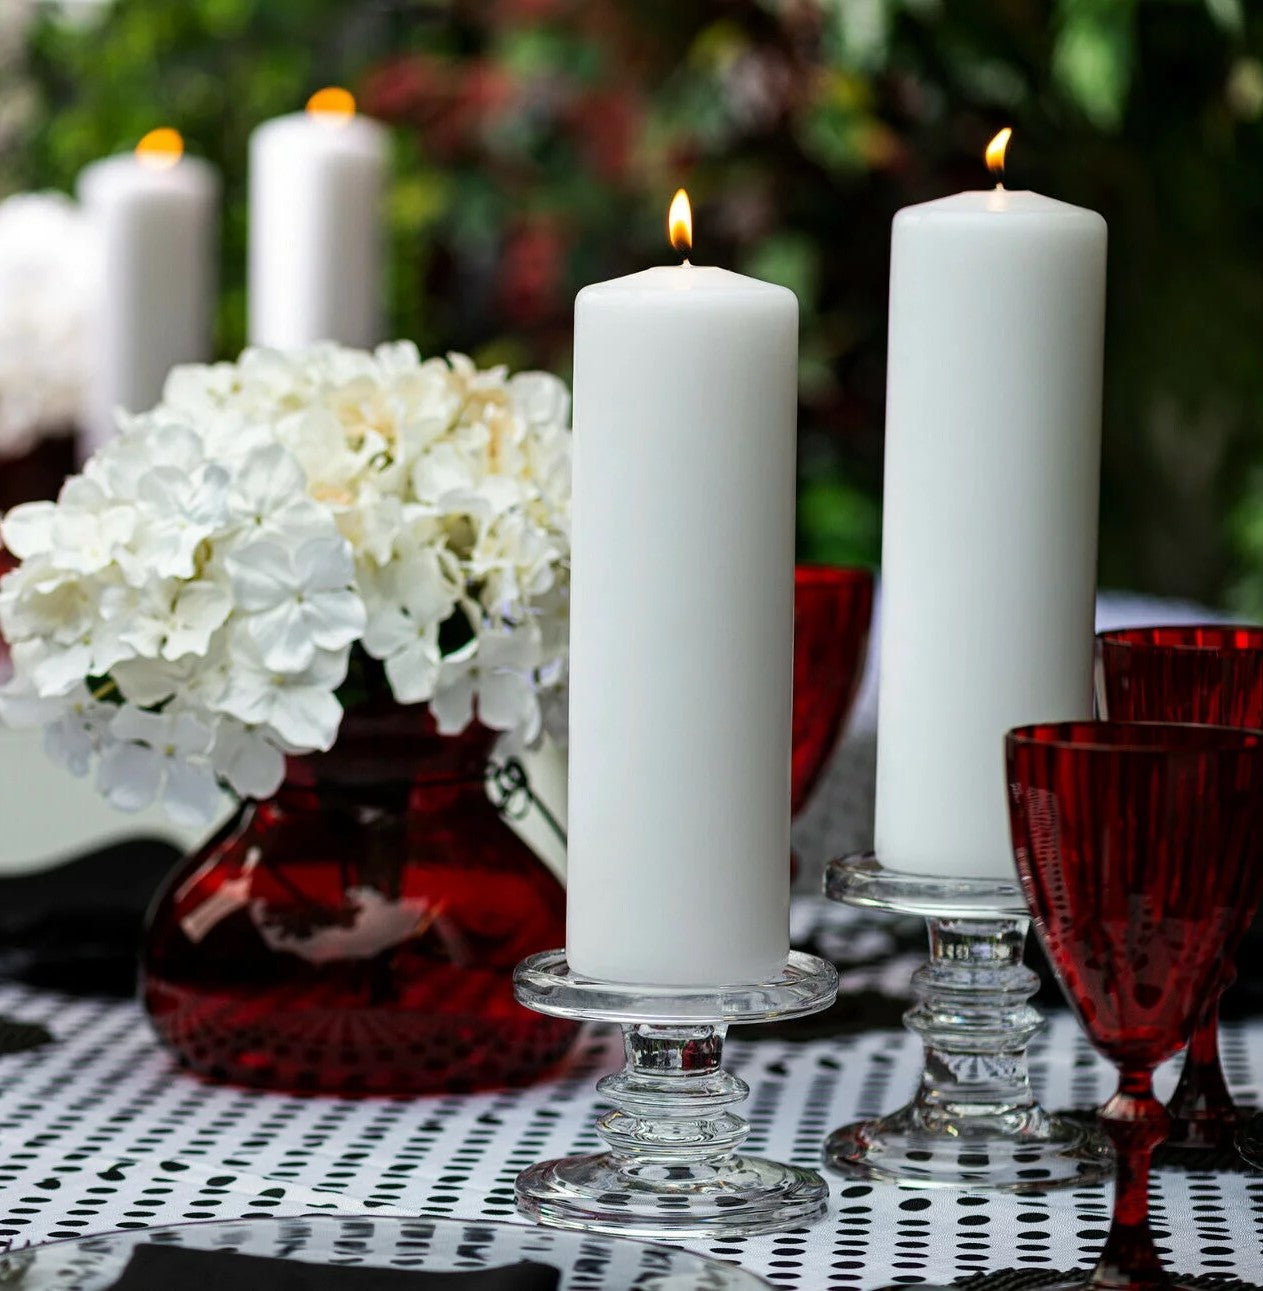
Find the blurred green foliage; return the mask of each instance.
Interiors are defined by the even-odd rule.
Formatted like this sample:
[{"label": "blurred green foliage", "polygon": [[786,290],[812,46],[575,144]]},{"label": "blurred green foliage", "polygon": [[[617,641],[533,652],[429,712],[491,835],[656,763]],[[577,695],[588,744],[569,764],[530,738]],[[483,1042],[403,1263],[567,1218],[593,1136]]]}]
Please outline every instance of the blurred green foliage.
[{"label": "blurred green foliage", "polygon": [[697,209],[697,260],[728,265],[793,286],[802,304],[800,555],[810,560],[877,560],[889,220],[900,205],[987,183],[980,152],[1000,124],[1015,126],[1007,182],[1100,209],[1111,226],[1101,581],[1223,602],[1263,614],[1263,4],[1231,0],[240,0],[114,0],[91,24],[42,9],[31,55],[42,111],[1,186],[70,186],[80,166],[167,121],[224,170],[226,187],[220,348],[231,354],[243,343],[245,139],[260,119],[296,108],[320,84],[347,82],[368,109],[397,126],[389,216],[393,232],[392,328],[428,349],[463,348],[482,358],[568,370],[572,297],[583,283],[672,259],[662,221],[671,191],[686,183]]}]

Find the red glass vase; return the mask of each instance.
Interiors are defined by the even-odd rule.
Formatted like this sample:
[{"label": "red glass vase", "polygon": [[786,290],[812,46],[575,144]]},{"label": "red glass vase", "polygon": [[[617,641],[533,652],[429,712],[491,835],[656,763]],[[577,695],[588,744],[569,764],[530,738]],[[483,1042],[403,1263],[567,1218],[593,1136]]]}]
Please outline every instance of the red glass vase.
[{"label": "red glass vase", "polygon": [[564,889],[558,880],[504,822],[486,793],[484,775],[494,736],[477,726],[452,739],[438,736],[423,709],[388,705],[347,715],[337,744],[331,752],[290,761],[285,782],[272,799],[245,803],[207,844],[185,859],[165,884],[150,913],[142,960],[142,999],[157,1033],[184,1064],[213,1078],[290,1090],[350,1094],[456,1091],[527,1082],[562,1056],[576,1034],[575,1024],[525,1010],[513,999],[512,969],[526,955],[564,944]]}]

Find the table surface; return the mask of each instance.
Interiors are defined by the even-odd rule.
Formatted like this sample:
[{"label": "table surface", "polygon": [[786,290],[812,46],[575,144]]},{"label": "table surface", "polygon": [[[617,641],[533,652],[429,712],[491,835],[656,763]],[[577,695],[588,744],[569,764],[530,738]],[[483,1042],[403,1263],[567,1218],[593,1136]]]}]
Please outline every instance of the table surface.
[{"label": "table surface", "polygon": [[[158,1045],[136,1005],[75,999],[0,984],[0,1013],[48,1026],[56,1042],[0,1059],[0,1237],[23,1243],[192,1220],[306,1214],[327,1210],[514,1220],[513,1184],[517,1171],[541,1158],[596,1150],[597,1077],[622,1061],[618,1038],[606,1031],[587,1032],[555,1078],[523,1090],[413,1099],[292,1097],[210,1084],[180,1071]],[[1098,1187],[1034,1197],[909,1191],[832,1176],[828,1217],[810,1228],[771,1237],[689,1243],[695,1250],[734,1261],[785,1287],[874,1287],[892,1281],[946,1280],[1003,1267],[1062,1268],[1091,1263],[1108,1223],[1108,1189]],[[825,1133],[853,1117],[887,1111],[909,1097],[919,1073],[919,1046],[904,1032],[882,1030],[825,1039],[757,1039],[751,1030],[729,1043],[729,1065],[750,1083],[751,1150],[807,1165],[816,1164]],[[1154,1212],[1172,1268],[1188,1273],[1219,1273],[1263,1283],[1263,1175],[1161,1171],[1155,1178]],[[1032,1077],[1050,1107],[1092,1106],[1111,1092],[1112,1073],[1087,1045],[1070,1016],[1059,1010],[1032,1050]],[[1236,1095],[1253,1103],[1263,1085],[1263,1023],[1225,1030],[1225,1064]]]}]

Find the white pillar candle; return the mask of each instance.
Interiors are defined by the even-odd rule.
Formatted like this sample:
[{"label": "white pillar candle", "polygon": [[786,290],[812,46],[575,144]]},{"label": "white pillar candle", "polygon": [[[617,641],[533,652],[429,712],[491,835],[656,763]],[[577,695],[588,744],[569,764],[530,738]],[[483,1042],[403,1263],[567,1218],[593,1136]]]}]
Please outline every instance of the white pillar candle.
[{"label": "white pillar candle", "polygon": [[1101,215],[1030,192],[998,187],[908,207],[895,216],[892,251],[884,493],[878,754],[875,840],[878,857],[888,869],[948,876],[1013,878],[1002,737],[1013,726],[1031,721],[1084,718],[1092,714],[1093,609],[1096,574],[1106,227]]},{"label": "white pillar candle", "polygon": [[576,303],[567,953],[571,968],[585,976],[631,984],[710,986],[764,981],[782,971],[788,954],[789,802],[798,301],[783,287],[688,262],[586,287]]},{"label": "white pillar candle", "polygon": [[168,371],[179,363],[206,361],[211,357],[216,289],[219,176],[208,162],[184,155],[179,133],[161,128],[144,137],[134,154],[112,157],[87,166],[78,179],[79,200],[97,231],[102,260],[101,287],[95,313],[91,372],[84,415],[85,449],[90,453],[115,433],[115,411],[143,412],[159,402]]},{"label": "white pillar candle", "polygon": [[283,349],[299,348],[318,341],[333,341],[356,347],[370,347],[382,340],[383,241],[381,223],[388,140],[384,126],[355,112],[354,101],[346,91],[329,89],[313,96],[306,111],[271,120],[256,128],[250,139],[248,280],[249,337],[252,344]]}]

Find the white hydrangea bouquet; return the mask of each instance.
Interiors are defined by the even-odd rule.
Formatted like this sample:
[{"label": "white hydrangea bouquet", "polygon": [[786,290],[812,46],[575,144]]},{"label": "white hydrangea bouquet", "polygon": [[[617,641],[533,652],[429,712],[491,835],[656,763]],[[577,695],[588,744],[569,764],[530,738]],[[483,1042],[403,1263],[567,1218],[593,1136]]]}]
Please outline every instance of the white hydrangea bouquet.
[{"label": "white hydrangea bouquet", "polygon": [[403,342],[368,353],[325,345],[290,354],[250,349],[235,363],[174,369],[158,408],[120,420],[120,433],[67,482],[57,501],[16,506],[3,520],[0,537],[21,563],[0,581],[0,629],[12,647],[13,677],[0,693],[0,715],[11,725],[43,727],[49,756],[79,776],[95,772],[98,789],[117,807],[134,811],[160,799],[173,820],[198,824],[213,817],[224,785],[243,797],[268,797],[284,778],[284,757],[332,748],[346,706],[387,691],[401,704],[427,704],[440,734],[457,734],[473,720],[530,742],[541,729],[541,703],[564,684],[567,645],[570,467],[569,397],[564,384],[548,374],[479,370],[464,356],[425,360]]}]

